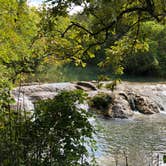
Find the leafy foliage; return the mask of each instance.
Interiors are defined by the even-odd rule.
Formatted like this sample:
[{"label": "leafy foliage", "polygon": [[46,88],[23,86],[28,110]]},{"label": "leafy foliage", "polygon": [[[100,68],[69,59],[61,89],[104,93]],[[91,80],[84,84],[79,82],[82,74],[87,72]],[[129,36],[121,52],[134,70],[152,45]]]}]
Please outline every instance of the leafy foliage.
[{"label": "leafy foliage", "polygon": [[32,10],[26,5],[26,1],[14,1],[16,0],[5,1],[1,0],[0,7],[1,11],[0,20],[0,40],[1,44],[0,55],[0,61],[2,66],[7,69],[8,73],[8,78],[14,81],[20,73],[32,73],[30,72],[36,69],[34,69],[35,65],[34,64],[32,52],[33,52],[33,48],[31,48],[32,41],[37,32],[37,29],[36,24],[38,23],[38,19],[37,15],[33,9]]},{"label": "leafy foliage", "polygon": [[129,74],[143,75],[160,76],[165,77],[166,73],[165,74],[166,59],[165,40],[166,34],[165,32],[166,26],[152,21],[144,23],[143,23],[140,35],[140,38],[145,38],[146,42],[147,43],[149,48],[148,51],[144,52],[139,51],[134,54],[133,55],[133,56],[130,55],[125,58],[124,59],[122,62],[125,68],[125,72]]},{"label": "leafy foliage", "polygon": [[[145,37],[140,37],[140,33],[143,23],[150,20],[159,21],[157,22],[163,23],[165,22],[166,8],[166,3],[162,0],[136,0],[132,1],[128,0],[120,1],[121,0],[116,1],[98,0],[100,1],[86,0],[79,1],[71,0],[58,1],[52,0],[48,0],[48,2],[52,2],[52,5],[50,7],[52,15],[54,16],[67,14],[67,9],[71,7],[73,4],[78,5],[82,5],[83,9],[80,15],[71,18],[72,20],[70,24],[66,29],[62,35],[62,36],[66,36],[72,30],[79,32],[80,39],[86,39],[86,44],[79,42],[83,47],[80,48],[84,50],[78,53],[86,55],[90,55],[90,57],[94,57],[94,54],[101,49],[105,50],[105,59],[99,65],[104,67],[111,65],[114,73],[118,75],[124,74],[123,73],[124,66],[122,64],[123,59],[127,56],[139,52],[148,51],[149,49],[148,42],[143,38]],[[58,7],[63,12],[57,12]]]},{"label": "leafy foliage", "polygon": [[113,100],[113,97],[108,94],[101,93],[99,94],[98,94],[92,98],[91,102],[90,100],[90,104],[93,108],[97,108],[95,109],[106,111],[108,108],[111,102],[113,102],[114,98]]},{"label": "leafy foliage", "polygon": [[[90,165],[89,152],[86,147],[90,147],[92,151],[92,154],[94,146],[93,135],[94,130],[88,119],[89,115],[86,111],[79,106],[79,104],[83,103],[85,95],[80,91],[73,91],[69,92],[63,91],[53,99],[49,99],[44,101],[40,101],[36,103],[36,108],[32,119],[28,116],[22,116],[19,111],[17,115],[17,113],[13,111],[6,110],[6,115],[10,117],[9,119],[5,119],[5,122],[3,126],[0,130],[0,137],[1,141],[0,146],[1,147],[0,154],[1,156],[0,161],[1,165],[7,166],[14,165],[36,165],[48,165],[52,166],[53,165],[57,166],[66,165]],[[6,118],[3,114],[2,118]],[[95,164],[94,161],[91,165]]]}]

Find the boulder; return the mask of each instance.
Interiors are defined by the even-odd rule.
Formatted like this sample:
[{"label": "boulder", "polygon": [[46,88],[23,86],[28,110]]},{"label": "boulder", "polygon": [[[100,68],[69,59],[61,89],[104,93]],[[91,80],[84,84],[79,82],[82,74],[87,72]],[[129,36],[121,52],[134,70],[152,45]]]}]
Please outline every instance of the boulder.
[{"label": "boulder", "polygon": [[96,95],[91,99],[90,106],[91,108],[97,110],[97,112],[98,112],[103,115],[106,116],[113,118],[119,118],[123,119],[124,118],[128,118],[128,117],[133,115],[133,113],[128,102],[124,97],[117,94],[111,93],[110,94],[106,93],[100,93]]},{"label": "boulder", "polygon": [[135,94],[134,100],[135,104],[135,108],[141,113],[146,114],[150,114],[159,113],[161,108],[161,105],[159,108],[159,105],[155,102],[149,98],[145,96],[141,96],[137,94],[136,96]]},{"label": "boulder", "polygon": [[109,112],[110,117],[115,118],[119,118],[124,119],[122,118],[127,118],[133,115],[133,112],[128,101],[127,102],[126,98],[118,94],[118,96],[117,94],[114,101],[111,105],[110,103]]},{"label": "boulder", "polygon": [[29,111],[34,109],[33,103],[37,100],[44,100],[49,98],[53,98],[56,95],[61,91],[66,90],[70,90],[81,89],[86,91],[90,100],[90,107],[98,112],[103,115],[113,118],[127,118],[133,115],[135,111],[139,112],[143,114],[152,114],[157,113],[164,110],[166,101],[166,85],[162,84],[158,85],[130,84],[131,83],[122,84],[118,85],[117,89],[113,93],[111,90],[103,88],[99,89],[95,86],[95,82],[91,82],[81,81],[76,83],[54,83],[48,84],[24,86],[16,88],[12,91],[12,93],[16,101],[15,105],[19,104],[21,108]]},{"label": "boulder", "polygon": [[127,118],[131,117],[134,113],[135,111],[139,112],[143,114],[151,114],[158,113],[164,109],[161,105],[156,102],[151,98],[147,96],[141,94],[137,92],[132,91],[132,90],[129,91],[125,90],[127,91],[115,92],[117,93],[109,92],[110,93],[106,92],[99,93],[93,97],[92,96],[90,108],[97,110],[101,115],[108,116],[112,118]]}]

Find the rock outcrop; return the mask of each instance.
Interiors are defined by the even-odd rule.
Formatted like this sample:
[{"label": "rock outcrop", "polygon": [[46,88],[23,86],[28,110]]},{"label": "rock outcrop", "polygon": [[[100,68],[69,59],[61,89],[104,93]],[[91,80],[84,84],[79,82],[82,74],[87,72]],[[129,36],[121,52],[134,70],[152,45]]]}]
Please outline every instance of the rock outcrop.
[{"label": "rock outcrop", "polygon": [[[139,112],[139,113],[148,115],[149,114],[160,113],[158,112],[164,111],[164,107],[157,101],[152,96],[145,94],[141,93],[140,91],[133,88],[126,88],[124,89],[120,88],[115,91],[116,92],[108,91],[109,90],[102,91],[102,95],[99,93],[92,97],[91,101],[92,105],[90,105],[91,107],[91,109],[97,109],[97,111],[105,116],[108,116],[112,118],[128,118],[132,116],[135,112]],[[105,100],[111,96],[115,96],[111,98],[113,99],[111,100]]]},{"label": "rock outcrop", "polygon": [[159,113],[160,111],[161,105],[159,108],[159,105],[155,102],[147,97],[138,95],[135,95],[134,102],[135,102],[135,106],[136,110],[138,110],[140,113],[147,114]]},{"label": "rock outcrop", "polygon": [[111,103],[109,109],[109,113],[110,117],[115,118],[127,118],[133,115],[133,110],[131,108],[129,103],[126,99],[126,98],[118,94],[117,94],[115,98],[113,103]]},{"label": "rock outcrop", "polygon": [[[19,106],[20,109],[29,110],[34,110],[33,103],[37,100],[42,100],[52,98],[56,95],[63,90],[71,90],[80,89],[84,90],[88,93],[90,100],[90,108],[95,110],[99,113],[112,118],[128,118],[132,116],[135,112],[139,112],[142,114],[151,114],[158,113],[162,111],[166,108],[166,84],[141,84],[127,83],[123,83],[117,86],[116,90],[113,93],[111,90],[103,88],[98,90],[95,84],[96,83],[82,81],[84,82],[70,83],[56,83],[50,84],[36,85],[22,86],[21,88],[17,88],[12,92],[15,98],[17,103],[17,107]],[[107,82],[104,83],[107,84]]]},{"label": "rock outcrop", "polygon": [[34,102],[38,100],[52,99],[53,98],[61,91],[66,90],[74,90],[76,89],[75,84],[69,83],[52,83],[48,84],[34,84],[26,86],[22,86],[14,89],[12,92],[13,95],[16,101],[16,105],[12,106],[12,108],[14,108],[16,107],[22,110],[33,111],[34,109]]}]

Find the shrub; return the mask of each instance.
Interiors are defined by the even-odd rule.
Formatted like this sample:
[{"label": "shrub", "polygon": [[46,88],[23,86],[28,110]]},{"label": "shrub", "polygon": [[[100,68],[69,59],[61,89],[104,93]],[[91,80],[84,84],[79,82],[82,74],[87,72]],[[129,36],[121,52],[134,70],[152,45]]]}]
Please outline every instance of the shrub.
[{"label": "shrub", "polygon": [[[33,118],[26,118],[25,120],[21,113],[18,120],[18,116],[12,115],[12,119],[8,120],[8,122],[4,128],[0,133],[1,143],[1,155],[0,159],[1,165],[6,166],[48,166],[74,166],[95,165],[95,162],[91,163],[88,157],[89,153],[86,147],[90,147],[93,153],[94,144],[93,135],[94,130],[88,119],[89,113],[83,109],[79,107],[79,104],[83,103],[85,96],[82,91],[76,91],[69,92],[65,91],[62,92],[53,99],[49,99],[44,101],[37,101],[35,108]],[[7,138],[3,137],[1,137],[4,133]]]},{"label": "shrub", "polygon": [[108,94],[102,93],[100,93],[98,94],[91,99],[90,101],[90,105],[91,107],[101,111],[104,113],[104,112],[107,113],[109,106],[113,101],[113,96],[112,96]]}]

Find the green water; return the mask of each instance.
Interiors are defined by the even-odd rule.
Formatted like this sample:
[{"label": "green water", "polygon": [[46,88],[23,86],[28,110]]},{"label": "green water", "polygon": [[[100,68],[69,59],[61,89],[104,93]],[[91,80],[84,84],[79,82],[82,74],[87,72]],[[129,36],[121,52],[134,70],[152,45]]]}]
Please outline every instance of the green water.
[{"label": "green water", "polygon": [[[80,67],[77,67],[71,64],[66,64],[68,65],[50,65],[45,67],[41,72],[37,72],[33,77],[27,79],[29,80],[26,81],[35,82],[33,81],[48,82],[63,82],[82,81],[86,81],[97,80],[99,75],[107,75],[110,79],[114,79],[115,77],[112,73],[111,75],[111,71],[107,69],[102,69],[95,66],[92,66],[90,65],[84,68]],[[123,75],[122,74],[121,79],[125,81],[136,82],[165,82],[166,80],[166,79],[162,78],[147,77],[129,76]]]},{"label": "green water", "polygon": [[80,80],[84,81],[97,80],[99,74],[100,75],[108,74],[103,70],[93,66],[88,66],[85,68],[81,67],[77,67],[73,65],[61,65],[57,66],[55,65],[51,65],[53,66],[49,66],[42,71],[43,72],[39,72],[32,78],[32,81],[49,82],[65,82],[80,81]]},{"label": "green water", "polygon": [[164,151],[166,155],[166,115],[162,114],[147,116],[143,116],[135,119],[125,120],[115,120],[98,118],[99,131],[97,134],[98,150],[96,154],[98,162],[100,166],[116,166],[116,164],[119,166],[126,166],[126,162],[130,166],[157,166],[155,162],[156,158],[156,154],[159,154]]}]

